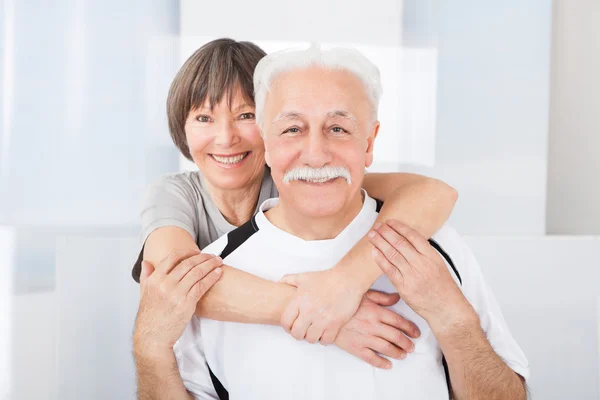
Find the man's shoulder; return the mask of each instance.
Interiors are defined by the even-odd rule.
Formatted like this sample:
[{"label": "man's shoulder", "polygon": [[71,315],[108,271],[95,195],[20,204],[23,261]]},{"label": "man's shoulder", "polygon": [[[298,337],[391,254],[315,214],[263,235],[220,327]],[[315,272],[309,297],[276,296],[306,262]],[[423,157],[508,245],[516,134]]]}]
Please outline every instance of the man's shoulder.
[{"label": "man's shoulder", "polygon": [[202,252],[219,255],[223,259],[243,246],[258,230],[258,228],[253,217],[249,221],[237,228],[222,236],[214,242],[207,246]]},{"label": "man's shoulder", "polygon": [[202,250],[203,253],[207,253],[217,255],[219,255],[223,250],[226,247],[228,239],[228,234],[224,234],[216,240],[215,241],[211,243],[203,249]]}]

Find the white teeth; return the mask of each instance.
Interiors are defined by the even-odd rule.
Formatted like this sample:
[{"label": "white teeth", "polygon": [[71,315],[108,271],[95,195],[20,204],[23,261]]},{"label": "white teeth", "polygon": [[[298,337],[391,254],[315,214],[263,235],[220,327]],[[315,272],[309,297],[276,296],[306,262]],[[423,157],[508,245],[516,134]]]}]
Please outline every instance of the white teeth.
[{"label": "white teeth", "polygon": [[239,162],[243,159],[248,155],[248,153],[244,153],[233,157],[219,157],[221,156],[212,155],[213,158],[217,161],[224,164],[235,164]]},{"label": "white teeth", "polygon": [[322,178],[320,179],[309,179],[305,180],[308,182],[315,183],[322,183],[326,182],[330,180],[329,178]]}]

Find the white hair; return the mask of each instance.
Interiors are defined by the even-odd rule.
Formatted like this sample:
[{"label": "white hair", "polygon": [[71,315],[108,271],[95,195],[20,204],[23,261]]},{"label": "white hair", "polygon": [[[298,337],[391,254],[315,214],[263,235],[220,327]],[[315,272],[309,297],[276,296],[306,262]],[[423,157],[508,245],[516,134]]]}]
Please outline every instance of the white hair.
[{"label": "white hair", "polygon": [[262,121],[266,96],[274,79],[280,73],[295,70],[304,69],[314,66],[322,67],[326,69],[334,70],[339,69],[348,71],[360,79],[370,100],[373,110],[373,118],[377,120],[377,111],[382,91],[379,68],[357,50],[352,48],[334,48],[327,50],[322,50],[318,44],[312,44],[309,48],[304,50],[290,49],[276,52],[263,57],[255,68],[253,79],[254,84],[256,111],[256,120],[262,131],[264,126]]}]

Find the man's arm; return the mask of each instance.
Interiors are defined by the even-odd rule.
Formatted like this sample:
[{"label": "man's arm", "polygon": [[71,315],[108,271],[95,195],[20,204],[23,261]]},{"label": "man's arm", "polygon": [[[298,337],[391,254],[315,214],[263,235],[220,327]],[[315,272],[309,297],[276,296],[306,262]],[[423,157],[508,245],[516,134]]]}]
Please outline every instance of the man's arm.
[{"label": "man's arm", "polygon": [[184,385],[180,376],[177,363],[173,351],[165,351],[162,355],[155,352],[151,356],[147,354],[135,354],[138,388],[138,400],[187,399],[194,400],[193,396],[189,394]]},{"label": "man's arm", "polygon": [[432,329],[448,364],[453,398],[457,400],[467,399],[512,400],[523,400],[527,398],[526,388],[522,378],[510,368],[506,364],[494,351],[481,328],[478,316],[474,310],[470,317],[446,329]]}]

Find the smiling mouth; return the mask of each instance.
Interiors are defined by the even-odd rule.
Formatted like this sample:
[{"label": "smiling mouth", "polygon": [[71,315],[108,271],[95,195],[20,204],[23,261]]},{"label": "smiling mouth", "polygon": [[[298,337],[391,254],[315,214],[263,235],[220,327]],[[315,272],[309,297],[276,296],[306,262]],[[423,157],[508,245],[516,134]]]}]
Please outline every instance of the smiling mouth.
[{"label": "smiling mouth", "polygon": [[247,152],[231,156],[217,155],[213,154],[209,154],[213,159],[220,163],[224,164],[228,164],[230,165],[239,163],[244,159],[250,154],[250,151]]}]

